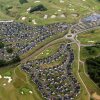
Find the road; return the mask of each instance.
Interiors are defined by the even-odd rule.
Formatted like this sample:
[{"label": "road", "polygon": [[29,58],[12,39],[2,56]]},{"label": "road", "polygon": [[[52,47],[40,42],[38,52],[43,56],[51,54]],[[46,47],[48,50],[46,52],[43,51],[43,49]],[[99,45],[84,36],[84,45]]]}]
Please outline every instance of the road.
[{"label": "road", "polygon": [[[78,68],[77,73],[84,87],[85,88],[88,95],[88,100],[90,100],[91,95],[90,94],[90,93],[87,88],[83,80],[80,75],[79,71],[80,67],[80,62],[82,62],[80,59],[80,50],[81,46],[94,46],[92,44],[90,45],[86,45],[80,44],[80,42],[77,38],[79,33],[73,33],[75,34],[71,33],[71,29],[70,29],[68,34],[66,35],[65,36],[66,39],[70,39],[72,41],[76,44],[77,44],[78,48]],[[84,68],[84,73],[87,77],[88,76],[85,71],[85,66]],[[71,26],[71,28],[72,28],[72,27]],[[91,29],[90,28],[90,30],[91,30]],[[88,31],[88,30],[87,29],[87,31]],[[70,37],[69,38],[69,36],[70,36]]]},{"label": "road", "polygon": [[6,21],[0,21],[0,22],[4,22],[9,23],[10,22],[14,22],[14,20],[6,20],[8,21],[4,20]]},{"label": "road", "polygon": [[[72,32],[71,34],[71,29],[74,28],[72,27],[76,25],[72,25],[69,30],[68,34],[67,34],[62,38],[60,38],[49,43],[38,50],[34,53],[23,60],[20,62],[23,63],[27,61],[32,58],[32,57],[37,55],[41,52],[46,48],[56,42],[60,40],[61,39],[65,38],[70,40],[74,43],[77,44],[78,48],[78,68],[77,73],[81,81],[87,92],[88,96],[88,100],[90,100],[90,94],[83,80],[80,75],[79,71],[80,65],[80,61],[84,66],[84,62],[82,60],[81,62],[80,55],[80,50],[81,46],[94,46],[92,44],[88,45],[86,45],[80,44],[80,42],[77,38],[79,33],[81,33],[92,30],[100,28],[100,26],[93,27],[85,30],[81,31],[78,32],[73,34]],[[87,73],[85,71],[85,67],[83,67],[84,69],[84,74],[88,77]],[[1,22],[13,22],[13,20],[9,20],[11,21],[0,21]],[[80,22],[79,21],[79,23],[80,23]]]},{"label": "road", "polygon": [[[48,47],[55,43],[57,43],[57,40],[59,43],[59,41],[64,39],[64,37],[57,39],[47,44],[36,51],[29,56],[22,60],[21,63],[25,63],[26,62],[32,58],[32,59],[35,59],[36,54],[37,55],[47,48]],[[34,57],[34,58],[33,58],[33,57]]]},{"label": "road", "polygon": [[[49,46],[58,41],[61,39],[64,39],[65,38],[72,41],[73,43],[77,44],[78,48],[78,68],[77,73],[83,85],[87,92],[88,96],[88,100],[90,100],[91,95],[90,94],[83,80],[80,75],[79,70],[80,66],[80,62],[83,63],[80,59],[80,50],[81,46],[93,46],[93,44],[88,45],[80,44],[80,42],[77,38],[79,33],[81,33],[92,30],[100,28],[100,26],[95,27],[84,30],[77,33],[73,33],[75,34],[71,33],[71,29],[73,28],[73,25],[72,25],[69,30],[68,34],[67,34],[62,38],[60,38],[49,43],[38,50],[34,53],[23,60],[20,62],[23,63],[32,58],[32,57],[37,55]],[[88,76],[85,71],[85,66],[84,68],[84,73],[87,77]]]}]

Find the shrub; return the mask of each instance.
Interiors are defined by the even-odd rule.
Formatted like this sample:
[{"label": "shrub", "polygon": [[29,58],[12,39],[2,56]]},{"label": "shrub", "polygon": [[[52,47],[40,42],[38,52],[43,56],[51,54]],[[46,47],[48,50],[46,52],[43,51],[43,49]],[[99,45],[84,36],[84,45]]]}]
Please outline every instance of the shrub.
[{"label": "shrub", "polygon": [[12,59],[12,61],[10,62],[15,63],[16,63],[21,61],[20,57],[17,55]]},{"label": "shrub", "polygon": [[12,53],[13,51],[13,49],[12,48],[8,48],[6,49],[8,53]]},{"label": "shrub", "polygon": [[40,4],[36,6],[31,8],[29,12],[31,13],[37,11],[46,11],[48,9],[45,7],[41,4]]},{"label": "shrub", "polygon": [[5,66],[6,65],[6,61],[4,60],[0,60],[0,67]]},{"label": "shrub", "polygon": [[4,43],[0,42],[0,49],[4,47]]},{"label": "shrub", "polygon": [[88,73],[93,81],[96,82],[99,87],[100,87],[100,56],[93,58],[87,58],[86,61],[88,72]]},{"label": "shrub", "polygon": [[23,4],[29,2],[26,0],[19,0],[20,4]]}]

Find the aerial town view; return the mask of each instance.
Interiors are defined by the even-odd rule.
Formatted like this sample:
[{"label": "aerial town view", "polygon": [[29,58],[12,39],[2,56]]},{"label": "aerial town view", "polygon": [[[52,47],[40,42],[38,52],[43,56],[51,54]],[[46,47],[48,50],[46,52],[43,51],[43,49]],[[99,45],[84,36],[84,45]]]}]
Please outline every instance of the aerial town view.
[{"label": "aerial town view", "polygon": [[0,0],[0,100],[100,100],[100,0]]}]

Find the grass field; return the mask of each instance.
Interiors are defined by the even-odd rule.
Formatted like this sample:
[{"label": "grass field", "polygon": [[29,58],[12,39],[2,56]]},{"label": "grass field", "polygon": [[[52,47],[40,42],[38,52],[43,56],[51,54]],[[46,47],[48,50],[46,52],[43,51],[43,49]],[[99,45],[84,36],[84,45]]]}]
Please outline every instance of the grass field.
[{"label": "grass field", "polygon": [[[37,24],[35,25],[42,25],[50,23],[60,22],[64,22],[71,23],[76,22],[81,18],[82,18],[87,15],[94,12],[100,12],[100,2],[99,4],[97,0],[64,0],[64,3],[60,3],[60,0],[40,0],[40,2],[38,3],[33,3],[37,0],[28,0],[28,3],[22,4],[19,3],[19,0],[0,0],[0,20],[10,20],[12,19],[16,21],[25,23],[30,25],[34,25],[35,24],[31,21],[34,20],[35,20]],[[31,81],[29,76],[22,71],[20,70],[20,66],[14,65],[6,67],[3,68],[0,68],[0,94],[0,100],[44,100],[40,93],[37,89],[37,86],[32,82]],[[52,55],[58,50],[60,43],[67,43],[68,41],[62,38],[67,32],[65,33],[60,33],[52,37],[48,38],[43,42],[38,44],[38,46],[29,51],[23,55],[21,56],[22,62],[24,62],[28,60],[32,60],[36,58],[38,59],[42,58],[41,59],[49,56]],[[72,44],[72,47],[74,51],[75,57],[74,63],[72,65],[73,69],[73,73],[77,79],[80,84],[81,89],[80,94],[74,99],[77,100],[88,100],[88,94],[84,86],[81,81],[77,72],[78,70],[78,48],[76,44]],[[78,39],[82,44],[92,44],[96,42],[100,42],[100,29],[92,31],[91,33],[91,31],[85,33],[79,34]],[[89,77],[85,75],[84,71],[84,67],[85,67],[86,70],[86,65],[84,66],[83,67],[82,63],[80,63],[79,73],[89,92],[95,92],[99,94],[100,94],[100,90],[97,86]],[[38,4],[42,4],[49,10],[45,11],[40,11],[32,13],[27,13],[27,10],[28,8],[37,6]],[[100,54],[100,50],[97,50],[97,53],[94,55],[89,55],[83,46],[81,49],[81,55],[80,53],[81,60],[86,61],[84,60],[88,57],[92,57],[96,56]],[[43,65],[43,66],[48,67],[56,65],[60,63],[61,63],[61,58],[60,60],[52,62],[53,63]],[[5,76],[11,77],[12,80],[9,84],[8,79],[5,79],[4,77]],[[47,19],[44,19],[45,14],[46,15],[48,16]],[[27,18],[24,20],[22,20],[23,17]],[[52,15],[56,16],[54,17],[56,18],[52,18]],[[64,15],[64,17],[60,17],[63,15]],[[56,41],[54,40],[59,39]],[[23,60],[26,59],[25,61]]]},{"label": "grass field", "polygon": [[91,94],[94,92],[95,92],[100,95],[100,88],[91,80],[89,76],[86,76],[84,72],[84,67],[86,67],[82,65],[84,64],[80,63],[80,70],[79,68],[80,74],[81,76],[88,89]]},{"label": "grass field", "polygon": [[[97,2],[97,0],[88,0],[84,1],[76,0],[72,1],[74,0],[64,0],[64,3],[60,3],[60,0],[42,0],[41,2],[37,3],[33,3],[37,0],[28,0],[28,3],[22,4],[19,3],[19,0],[0,0],[0,19],[4,20],[7,19],[11,19],[11,18],[16,20],[19,21],[25,22],[26,23],[31,24],[33,23],[28,21],[31,20],[35,19],[37,24],[39,25],[40,24],[44,24],[61,21],[70,22],[76,21],[82,17],[92,12],[99,11],[100,9],[100,3]],[[29,7],[33,7],[39,4],[43,4],[48,10],[43,12],[35,12],[31,14],[26,12]],[[46,19],[44,19],[45,14],[46,15],[48,15],[48,18]],[[26,17],[27,18],[23,21],[22,21],[22,17]],[[55,18],[51,18],[52,15],[54,15],[57,17]],[[64,16],[66,17],[61,17],[62,14],[66,15]]]},{"label": "grass field", "polygon": [[73,65],[72,64],[73,69],[73,73],[77,79],[80,84],[81,90],[80,89],[80,94],[74,99],[77,100],[88,100],[88,95],[86,90],[79,77],[78,72],[77,74],[78,68],[78,48],[76,44],[72,44],[73,49],[74,51],[75,59]]},{"label": "grass field", "polygon": [[[27,76],[24,72],[20,70],[20,66],[16,67],[18,65],[14,66],[10,67],[10,66],[3,68],[0,69],[0,75],[2,75],[2,77],[0,80],[0,99],[3,100],[1,99],[5,100],[9,100],[7,99],[12,100],[12,99],[15,100],[44,100],[41,95],[39,91],[37,89],[36,85],[32,82],[30,81],[30,77]],[[46,52],[44,51],[45,53],[50,52],[50,55],[55,53],[53,52],[56,52],[55,49],[58,50],[56,49],[60,46],[60,43],[65,43],[66,41],[65,39],[61,39],[61,40],[54,42],[50,47],[46,48]],[[4,76],[8,76],[12,77],[12,82],[10,83],[9,84],[7,80],[3,78]],[[32,91],[32,93],[29,93],[29,91]],[[10,93],[12,92],[13,92],[11,96]],[[52,64],[50,65],[48,66],[50,66],[54,65]],[[51,52],[49,51],[47,50],[51,50]],[[57,64],[59,63],[57,62],[56,62]],[[46,55],[42,56],[43,57]],[[3,85],[6,84],[5,86]],[[59,44],[57,44],[58,42]]]},{"label": "grass field", "polygon": [[[64,44],[68,42],[69,41],[65,41],[64,39],[60,41],[58,42],[60,43],[56,42],[53,44],[47,47],[46,49],[36,56],[36,59],[41,59],[46,58],[50,56],[51,56],[57,52],[61,44]],[[47,68],[61,64],[61,62],[62,62],[64,58],[62,57],[65,55],[62,55],[57,61],[53,61],[49,64],[45,64],[41,65],[42,68],[42,66],[46,68],[47,66]]]},{"label": "grass field", "polygon": [[[81,47],[81,54],[80,52],[81,56],[80,55],[81,59],[81,60],[85,61],[86,59],[86,58],[90,57],[94,57],[100,55],[100,48],[94,48],[95,52],[96,53],[90,54],[89,54],[87,50],[83,47]],[[92,46],[92,48],[93,48],[93,47]]]},{"label": "grass field", "polygon": [[[98,84],[94,84],[96,83],[92,81],[92,78],[91,80],[87,73],[87,67],[85,63],[85,60],[90,57],[94,57],[100,55],[100,48],[98,48],[96,49],[96,53],[90,55],[84,47],[81,47],[81,50],[80,55],[81,59],[84,63],[84,64],[80,62],[80,70],[79,68],[80,75],[82,78],[87,88],[90,93],[91,94],[95,92],[100,95],[100,88],[96,85]],[[85,70],[86,73],[84,73]]]},{"label": "grass field", "polygon": [[68,33],[66,32],[64,33],[60,33],[56,35],[52,36],[48,38],[44,41],[40,43],[38,43],[38,45],[34,48],[33,48],[26,53],[22,55],[21,54],[21,59],[28,57],[30,55],[44,46],[49,43],[60,38],[61,38],[66,34]]},{"label": "grass field", "polygon": [[[2,75],[2,78],[0,80],[0,100],[44,100],[41,95],[37,89],[36,85],[34,83],[30,83],[29,80],[24,72],[23,72],[17,67],[15,68],[9,68],[9,69],[7,68],[3,68],[3,70],[0,69],[0,75]],[[3,78],[5,75],[12,77],[12,82],[10,83],[8,83],[8,80]],[[30,91],[33,93],[28,92]]]},{"label": "grass field", "polygon": [[59,44],[54,44],[56,45],[53,45],[49,47],[48,48],[38,55],[37,56],[36,58],[39,59],[41,59],[49,57],[49,56],[54,54],[55,53],[56,53],[60,46]]},{"label": "grass field", "polygon": [[59,43],[57,42],[51,45],[42,52],[36,56],[36,59],[41,59],[46,58],[52,55],[57,52],[61,44],[67,43],[69,41],[65,41],[63,38],[60,42],[59,40]]},{"label": "grass field", "polygon": [[95,30],[84,33],[78,35],[78,40],[80,40],[81,44],[93,44],[97,42],[100,42],[100,29],[96,29],[98,30]]}]

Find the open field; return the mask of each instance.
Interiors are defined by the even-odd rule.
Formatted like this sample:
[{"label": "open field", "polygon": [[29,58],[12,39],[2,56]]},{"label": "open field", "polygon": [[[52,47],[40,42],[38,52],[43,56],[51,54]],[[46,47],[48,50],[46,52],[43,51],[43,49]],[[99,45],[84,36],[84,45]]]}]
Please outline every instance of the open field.
[{"label": "open field", "polygon": [[[41,53],[47,48],[50,46],[52,46],[54,44],[66,41],[67,40],[63,38],[59,38],[55,40],[50,42],[50,43],[47,44],[46,42],[46,45],[41,47],[41,49],[38,49],[34,51],[34,48],[33,49],[33,50],[32,50],[25,55],[24,56],[26,56],[31,55],[25,59],[22,60],[22,64],[23,63],[29,60],[29,61],[37,58],[37,56]],[[68,42],[70,42],[69,40]],[[53,39],[54,39],[54,38],[53,37]],[[42,42],[42,44],[43,44],[43,43]],[[36,51],[36,52],[35,53],[35,51]],[[24,58],[25,57],[23,57],[23,58]]]},{"label": "open field", "polygon": [[[30,83],[28,78],[25,73],[21,71],[18,67],[14,68],[8,68],[10,69],[6,68],[0,69],[0,75],[2,75],[2,77],[0,80],[0,100],[44,100],[41,96],[37,89],[36,85],[34,83]],[[4,76],[8,76],[12,78],[12,80],[9,84],[8,81],[8,80],[4,78],[3,78]]]},{"label": "open field", "polygon": [[[92,98],[93,93],[96,93],[100,95],[100,89],[95,82],[91,79],[87,73],[87,67],[85,63],[86,59],[91,57],[95,57],[99,55],[100,55],[100,48],[95,48],[95,52],[90,55],[89,52],[84,48],[86,47],[81,47],[81,51],[80,54],[81,60],[84,62],[80,62],[80,67],[79,71],[80,75],[82,78],[87,88],[91,95]],[[96,41],[95,35],[94,38]],[[90,47],[93,48],[95,47]],[[92,34],[91,32],[90,34]],[[97,31],[98,31],[98,30],[97,29]],[[95,34],[95,33],[94,32],[94,34]],[[89,40],[89,37],[88,38]]]},{"label": "open field", "polygon": [[51,55],[52,55],[58,51],[56,50],[58,50],[60,45],[58,44],[54,44],[56,45],[53,45],[49,47],[48,48],[38,55],[36,57],[37,59],[41,58],[40,59],[46,58]]},{"label": "open field", "polygon": [[[28,61],[32,61],[34,59],[39,59],[48,58],[50,56],[54,55],[58,50],[61,44],[65,44],[69,42],[70,44],[70,41],[63,38],[58,39],[56,42],[56,40],[50,43],[47,47],[43,48],[43,50],[41,49],[39,49],[39,52],[37,49],[36,53],[37,51],[36,55],[34,52],[31,57],[29,57]],[[49,64],[45,64],[41,65],[42,68],[42,66],[46,68],[47,66],[47,68],[52,67],[56,65],[62,64],[61,63],[64,58],[62,57],[65,55],[63,55],[56,61],[54,61]]]},{"label": "open field", "polygon": [[[28,3],[21,4],[20,5],[19,0],[8,0],[4,1],[0,0],[0,13],[2,13],[0,17],[0,19],[4,20],[11,19],[11,18],[16,20],[19,21],[21,21],[30,24],[34,24],[31,22],[34,18],[35,19],[37,24],[39,25],[40,24],[45,24],[54,22],[63,21],[70,23],[74,21],[74,22],[86,15],[93,12],[98,11],[100,10],[100,4],[96,1],[98,0],[88,0],[84,1],[76,0],[72,1],[74,0],[63,0],[65,1],[61,3],[60,0],[43,0],[39,2],[35,3],[36,0],[28,0]],[[33,7],[39,4],[43,4],[48,10],[46,11],[30,13],[27,13],[27,9],[31,7]],[[47,19],[44,19],[44,16],[47,15]],[[22,18],[24,17],[27,18],[23,21]],[[54,19],[53,17],[52,19],[52,15],[55,15]]]},{"label": "open field", "polygon": [[68,32],[64,33],[60,33],[56,35],[52,36],[48,38],[43,42],[42,43],[40,42],[37,47],[36,47],[31,50],[30,50],[26,53],[22,55],[21,54],[21,59],[25,58],[32,54],[36,51],[37,51],[41,48],[53,41],[55,40],[55,42],[58,38],[58,41],[60,37],[61,38]]},{"label": "open field", "polygon": [[73,72],[80,84],[81,88],[80,94],[77,96],[75,100],[87,100],[88,99],[88,95],[86,90],[81,81],[77,72],[78,70],[78,52],[77,45],[75,44],[71,45],[73,46],[76,59],[73,64]]},{"label": "open field", "polygon": [[[81,60],[85,61],[86,59],[86,58],[90,57],[94,57],[100,55],[100,48],[94,48],[95,52],[96,53],[89,54],[89,52],[84,48],[86,47],[81,47],[81,54],[80,52],[81,56],[80,55],[81,59]],[[93,48],[92,46],[91,48]]]},{"label": "open field", "polygon": [[88,95],[86,90],[82,82],[79,77],[78,72],[77,74],[78,68],[78,48],[76,44],[72,44],[73,49],[74,51],[75,59],[73,64],[72,65],[73,69],[73,73],[77,79],[80,84],[81,88],[80,94],[74,99],[76,100],[88,100]]},{"label": "open field", "polygon": [[80,62],[80,67],[79,71],[82,78],[86,85],[88,89],[91,94],[94,92],[95,92],[100,95],[100,88],[92,81],[88,75],[89,74],[85,75],[84,71],[84,67],[86,67],[86,64],[85,66],[81,63]]},{"label": "open field", "polygon": [[57,52],[57,51],[59,48],[61,44],[69,42],[68,41],[64,39],[60,39],[62,40],[59,40],[59,42],[57,41],[49,46],[47,47],[49,48],[47,48],[35,57],[38,59],[40,59],[45,58],[52,55]]},{"label": "open field", "polygon": [[[100,13],[100,2],[97,0],[37,0],[39,1],[33,0],[27,0],[27,3],[22,4],[17,0],[0,0],[0,21],[7,20],[12,20],[17,21],[9,23],[2,22],[0,28],[0,43],[1,41],[0,54],[1,57],[0,62],[1,63],[0,70],[0,100],[46,100],[43,98],[48,98],[51,100],[58,100],[58,98],[66,100],[71,100],[72,98],[75,100],[88,100],[92,97],[96,95],[96,94],[92,95],[92,93],[96,93],[100,96],[100,89],[90,78],[87,73],[87,67],[85,62],[88,57],[94,57],[100,55],[100,47],[95,47],[87,48],[87,51],[85,46],[81,47],[80,43],[85,45],[89,44],[90,45],[100,41],[100,29],[89,31],[87,29],[88,24],[91,24],[91,26],[98,23],[89,23],[84,24],[84,27],[80,25],[80,27],[76,26],[79,24],[81,18],[83,18],[92,13],[95,15],[95,12]],[[44,11],[39,11],[29,12],[28,10],[41,4],[48,10]],[[9,66],[1,64],[6,62],[10,58],[9,54],[13,59],[11,62],[15,62],[16,64]],[[72,29],[74,25],[76,25],[75,37],[71,35]],[[17,53],[20,60],[19,60],[17,64],[16,61],[18,60],[13,58]],[[82,29],[88,32],[78,34],[77,32]],[[6,52],[10,47],[14,53]],[[37,26],[34,29],[31,26]],[[67,34],[70,34],[68,39]],[[99,20],[100,22],[100,18],[94,22]],[[21,23],[17,23],[15,22],[23,22]],[[55,23],[59,21],[61,23]],[[64,44],[61,48],[61,44]],[[65,21],[66,23],[61,24]],[[26,25],[31,25],[27,27]],[[25,25],[21,24],[25,23]]]},{"label": "open field", "polygon": [[95,30],[84,33],[82,33],[78,35],[78,40],[80,40],[81,44],[93,44],[97,42],[100,42],[100,29]]}]

